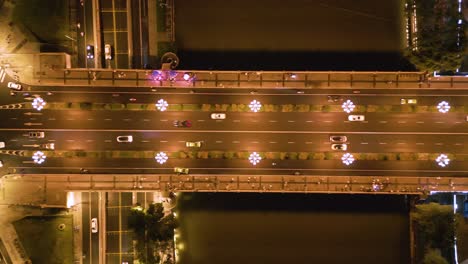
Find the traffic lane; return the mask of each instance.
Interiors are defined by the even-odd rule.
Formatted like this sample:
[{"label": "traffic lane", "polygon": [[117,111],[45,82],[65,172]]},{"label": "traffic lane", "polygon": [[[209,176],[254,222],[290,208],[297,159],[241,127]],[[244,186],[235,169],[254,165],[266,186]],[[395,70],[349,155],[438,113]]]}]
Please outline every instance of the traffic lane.
[{"label": "traffic lane", "polygon": [[[18,140],[18,131],[6,131],[4,135],[7,149],[44,148],[43,144],[54,143],[56,150],[148,150],[171,151],[208,151],[212,150],[235,151],[287,151],[291,152],[298,151],[307,152],[332,151],[331,145],[343,143],[347,145],[349,152],[376,153],[401,152],[427,152],[468,153],[468,135],[422,135],[416,134],[408,135],[397,135],[387,134],[379,135],[363,133],[356,134],[340,133],[296,134],[280,134],[256,132],[252,133],[218,133],[206,132],[194,133],[186,132],[174,133],[174,131],[162,132],[155,131],[149,132],[142,132],[130,131],[126,132],[108,131],[98,131],[94,132],[88,131],[46,131],[46,139],[28,139],[24,134]],[[125,135],[133,135],[133,143],[118,143],[116,137]],[[330,142],[330,136],[347,136],[347,142]],[[202,148],[190,148],[186,146],[186,142],[197,142],[202,141]]]},{"label": "traffic lane", "polygon": [[90,229],[91,221],[91,209],[90,193],[88,192],[82,192],[82,227],[81,225],[82,231],[82,247],[83,253],[82,251],[84,257],[83,260],[84,263],[90,263],[91,255],[92,254],[91,249],[91,227]]},{"label": "traffic lane", "polygon": [[452,105],[465,105],[468,99],[468,96],[463,94],[459,96],[439,95],[410,96],[406,95],[392,94],[378,95],[380,94],[334,94],[340,98],[335,102],[329,100],[330,94],[323,93],[319,94],[307,94],[287,93],[275,91],[253,94],[247,91],[235,91],[227,90],[222,93],[199,91],[191,89],[167,89],[167,92],[162,91],[152,92],[147,89],[141,92],[133,90],[129,91],[124,91],[114,88],[109,88],[102,91],[88,90],[81,88],[77,91],[72,91],[66,87],[60,89],[54,88],[48,89],[44,87],[37,87],[32,91],[42,95],[52,91],[54,95],[49,99],[58,102],[115,102],[124,103],[129,102],[130,98],[134,99],[139,103],[153,103],[162,98],[172,103],[184,103],[188,104],[192,103],[209,103],[226,104],[241,103],[248,104],[254,99],[259,100],[264,104],[309,104],[340,105],[346,100],[350,100],[357,105],[361,104],[368,105],[399,105],[402,98],[408,99],[413,98],[418,100],[418,105],[435,105],[444,100],[448,102]]},{"label": "traffic lane", "polygon": [[265,174],[290,175],[297,171],[305,175],[321,175],[378,176],[443,176],[464,177],[468,176],[468,163],[454,160],[445,168],[439,167],[435,161],[378,161],[356,160],[351,166],[346,166],[339,159],[329,160],[261,160],[257,165],[253,165],[246,159],[242,160],[234,159],[179,159],[169,158],[167,162],[161,165],[156,162],[154,158],[139,159],[135,158],[72,158],[48,158],[45,162],[39,165],[28,162],[14,169],[20,169],[27,173],[80,173],[82,168],[86,169],[88,173],[94,174],[107,173],[151,173],[174,174],[173,167],[180,167],[190,168],[190,174],[241,174],[258,175]]},{"label": "traffic lane", "polygon": [[248,112],[228,112],[225,120],[214,120],[210,118],[211,112],[186,112],[180,111],[176,112],[105,110],[88,111],[72,110],[44,110],[37,116],[31,117],[26,114],[28,110],[20,110],[8,118],[9,111],[5,112],[0,111],[0,117],[10,121],[1,123],[0,127],[8,128],[31,127],[54,129],[109,129],[132,130],[161,130],[174,129],[174,121],[191,120],[192,124],[191,130],[239,130],[266,131],[272,130],[283,131],[334,131],[338,132],[349,131],[390,132],[423,132],[466,133],[467,124],[462,114],[456,113],[441,114],[391,113],[387,114],[379,113],[365,113],[366,121],[360,122],[354,122],[348,121],[348,114],[342,113],[291,112],[287,113],[265,112],[258,113]]},{"label": "traffic lane", "polygon": [[99,256],[100,252],[99,247],[99,232],[101,231],[99,227],[100,226],[99,209],[99,193],[97,192],[91,192],[91,218],[96,218],[98,227],[96,228],[98,229],[96,233],[91,232],[91,241],[92,263],[99,263]]},{"label": "traffic lane", "polygon": [[[91,45],[94,47],[94,51],[95,51],[94,42],[95,44],[94,37],[94,28],[93,17],[94,13],[93,11],[92,0],[84,0],[84,13],[85,27],[84,36],[85,42],[84,40],[85,47],[82,47],[85,49],[85,53],[87,53],[86,48],[87,45]],[[86,58],[86,63],[85,63],[87,68],[94,68],[95,66],[94,59],[90,59]],[[97,55],[96,53],[95,56]]]}]

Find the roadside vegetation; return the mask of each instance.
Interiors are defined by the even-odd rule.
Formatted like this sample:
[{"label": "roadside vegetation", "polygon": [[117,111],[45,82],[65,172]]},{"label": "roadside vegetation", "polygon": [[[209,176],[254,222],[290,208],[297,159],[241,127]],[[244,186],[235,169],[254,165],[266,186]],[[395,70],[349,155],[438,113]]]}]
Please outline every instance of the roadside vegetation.
[{"label": "roadside vegetation", "polygon": [[[154,151],[64,151],[57,150],[55,151],[43,151],[47,157],[76,158],[74,157],[91,158],[142,158],[153,159],[158,152]],[[251,152],[247,151],[193,150],[180,150],[182,151],[166,152],[170,159],[240,159],[247,160]],[[434,161],[440,153],[414,153],[410,152],[394,153],[351,153],[356,160],[389,161]],[[333,152],[257,152],[262,159],[271,160],[341,160],[342,156],[344,152]],[[468,161],[468,157],[463,154],[447,154],[449,159],[453,161]],[[34,151],[24,151],[24,156],[32,156]]]},{"label": "roadside vegetation", "polygon": [[[406,12],[410,26],[409,27],[411,39],[410,44],[405,52],[405,56],[421,71],[454,71],[459,68],[464,57],[465,43],[465,35],[463,22],[460,26],[458,21],[463,18],[458,12],[458,1],[434,0],[426,0],[422,1],[406,0],[407,7]],[[414,17],[416,17],[416,29],[412,28],[415,23],[410,23]]]},{"label": "roadside vegetation", "polygon": [[[71,109],[82,110],[119,110],[152,111],[156,110],[155,104],[136,104],[130,103],[126,104],[116,103],[100,103],[78,102],[76,103],[48,103],[44,109],[65,110]],[[410,113],[433,113],[438,112],[437,106],[433,105],[429,106],[419,105],[357,105],[354,112],[361,113],[370,113],[374,112],[379,113],[397,112]],[[231,112],[250,112],[251,110],[247,104],[169,104],[167,111],[197,111],[210,112],[214,111]],[[343,112],[341,105],[319,105],[297,104],[287,104],[281,105],[265,104],[260,108],[259,112]],[[464,113],[468,113],[468,105],[451,106],[450,112]],[[31,104],[26,104],[25,108],[32,108]]]},{"label": "roadside vegetation", "polygon": [[455,235],[457,232],[457,228],[459,219],[453,212],[453,207],[448,205],[441,205],[437,203],[416,205],[415,211],[411,213],[412,220],[415,224],[416,254],[419,259],[418,262],[425,264],[437,264],[454,263],[454,255]]},{"label": "roadside vegetation", "polygon": [[33,263],[46,263],[51,264],[74,263],[73,252],[73,222],[71,216],[46,216],[36,217],[30,216],[14,222],[14,226],[19,237],[22,245],[27,254]]},{"label": "roadside vegetation", "polygon": [[128,218],[128,225],[130,229],[134,231],[135,249],[138,261],[138,263],[144,264],[148,263],[166,263],[164,264],[174,263],[173,252],[173,248],[174,230],[177,226],[177,222],[172,213],[166,214],[165,215],[162,203],[154,203],[149,205],[146,210],[138,205],[132,209]]}]

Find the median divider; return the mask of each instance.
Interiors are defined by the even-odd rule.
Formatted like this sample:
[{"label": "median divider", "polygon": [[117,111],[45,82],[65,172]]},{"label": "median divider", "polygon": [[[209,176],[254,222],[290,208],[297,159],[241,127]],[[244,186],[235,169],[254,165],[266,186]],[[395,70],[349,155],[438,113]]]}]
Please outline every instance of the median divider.
[{"label": "median divider", "polygon": [[[52,102],[45,105],[44,109],[57,110],[67,110],[71,109],[78,110],[119,110],[142,111],[152,111],[156,110],[155,104],[119,103],[98,103],[84,102],[72,103]],[[250,108],[245,104],[169,104],[167,111],[191,111],[214,112],[251,112]],[[343,112],[341,105],[320,105],[298,104],[285,104],[279,105],[265,104],[260,108],[259,112]],[[355,112],[363,113],[380,112],[392,112],[415,113],[433,113],[438,112],[437,106],[411,105],[356,105]],[[468,105],[460,106],[452,106],[449,112],[464,113],[468,113]],[[30,104],[26,104],[26,108],[32,108]]]},{"label": "median divider", "polygon": [[[81,150],[69,151],[59,151],[43,151],[46,157],[55,158],[146,158],[154,158],[159,151],[85,151]],[[214,150],[206,151],[187,151],[183,150],[174,152],[165,152],[170,159],[236,159],[247,160],[252,152],[242,151],[218,151]],[[441,153],[420,153],[400,152],[398,153],[351,153],[356,160],[391,161],[434,161]],[[269,160],[341,160],[344,152],[257,152],[262,159]],[[464,161],[468,161],[468,155],[462,154],[446,154],[450,160]],[[35,151],[29,150],[25,150],[23,156],[27,157],[31,157]]]}]

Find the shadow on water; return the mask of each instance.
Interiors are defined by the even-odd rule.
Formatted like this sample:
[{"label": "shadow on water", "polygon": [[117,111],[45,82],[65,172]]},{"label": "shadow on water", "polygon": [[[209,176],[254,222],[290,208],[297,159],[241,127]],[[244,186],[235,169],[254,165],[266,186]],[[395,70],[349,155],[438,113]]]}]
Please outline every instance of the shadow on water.
[{"label": "shadow on water", "polygon": [[296,263],[409,263],[409,240],[407,200],[405,196],[301,194],[213,194],[195,193],[193,194],[182,194],[179,199],[179,207],[181,240],[185,247],[180,253],[180,261],[185,264],[212,263]]},{"label": "shadow on water", "polygon": [[280,71],[284,70],[309,71],[412,71],[416,69],[399,53],[395,52],[357,52],[353,53],[347,52],[280,52],[254,51],[201,51],[179,50],[178,54],[180,61],[179,69],[220,70],[243,70]]}]

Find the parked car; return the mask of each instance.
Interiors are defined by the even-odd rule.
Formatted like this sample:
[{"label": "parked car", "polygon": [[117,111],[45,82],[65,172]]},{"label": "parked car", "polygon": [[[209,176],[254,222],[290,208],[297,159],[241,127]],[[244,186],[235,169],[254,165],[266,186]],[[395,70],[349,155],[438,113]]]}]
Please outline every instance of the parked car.
[{"label": "parked car", "polygon": [[87,45],[86,49],[87,53],[87,58],[90,59],[94,59],[94,46],[90,45]]},{"label": "parked car", "polygon": [[187,168],[175,167],[174,170],[175,173],[180,174],[189,174],[189,169]]},{"label": "parked car", "polygon": [[226,114],[224,113],[212,113],[211,115],[211,119],[224,119],[226,118]]},{"label": "parked car", "polygon": [[401,104],[417,104],[417,99],[412,98],[408,99],[402,98],[400,101]]},{"label": "parked car", "polygon": [[331,147],[332,150],[339,150],[346,151],[347,149],[347,144],[332,144]]},{"label": "parked car", "polygon": [[3,167],[3,162],[4,161],[0,160],[0,168]]},{"label": "parked car", "polygon": [[330,141],[333,142],[345,142],[347,141],[347,137],[345,136],[330,136]]},{"label": "parked car", "polygon": [[33,131],[35,132],[29,132],[29,134],[28,134],[30,138],[44,138],[45,136],[45,132]]},{"label": "parked car", "polygon": [[97,233],[98,231],[98,222],[97,218],[92,218],[91,221],[91,232],[93,233]]},{"label": "parked car", "polygon": [[124,143],[131,143],[133,140],[133,136],[131,135],[126,135],[122,136],[117,136],[117,142]]},{"label": "parked car", "polygon": [[181,120],[174,120],[173,125],[176,127],[191,127],[192,125],[191,121],[189,120],[179,121]]},{"label": "parked car", "polygon": [[365,120],[365,116],[363,115],[349,115],[348,118],[349,121],[363,121]]},{"label": "parked car", "polygon": [[19,91],[22,90],[22,85],[14,82],[8,82],[7,87],[11,89]]},{"label": "parked car", "polygon": [[0,148],[5,148],[5,142],[0,142]]},{"label": "parked car", "polygon": [[202,144],[202,141],[198,141],[194,142],[187,141],[186,143],[186,147],[200,148]]},{"label": "parked car", "polygon": [[105,59],[107,60],[111,60],[112,58],[112,48],[110,44],[105,44],[104,51],[105,55]]}]

